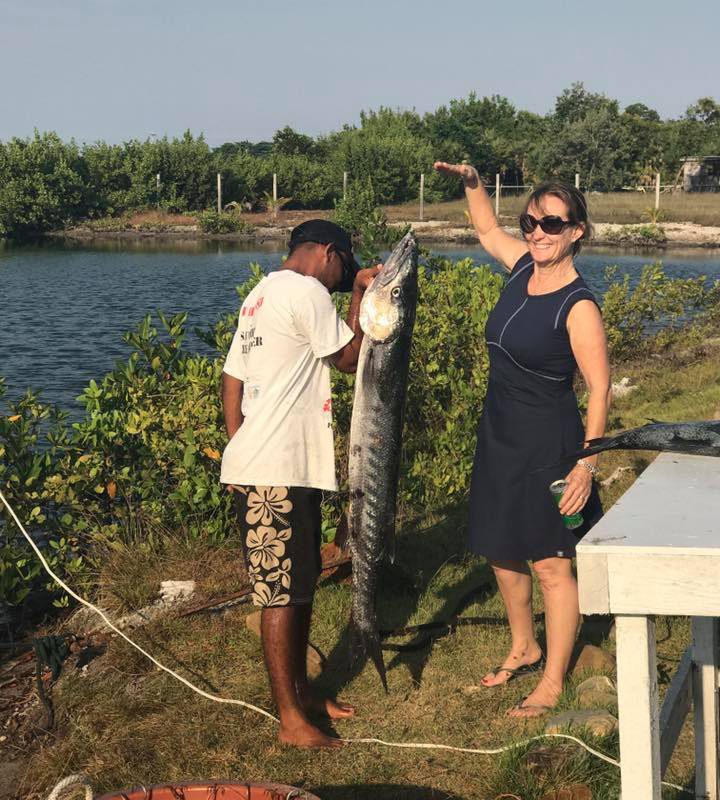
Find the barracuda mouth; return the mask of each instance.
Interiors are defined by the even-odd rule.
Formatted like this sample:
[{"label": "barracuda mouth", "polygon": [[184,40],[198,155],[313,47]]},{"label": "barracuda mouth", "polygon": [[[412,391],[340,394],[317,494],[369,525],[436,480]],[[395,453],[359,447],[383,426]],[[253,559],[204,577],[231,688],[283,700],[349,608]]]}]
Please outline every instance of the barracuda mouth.
[{"label": "barracuda mouth", "polygon": [[408,232],[396,246],[387,262],[375,278],[374,285],[386,286],[396,278],[401,269],[410,262],[417,245],[412,232]]},{"label": "barracuda mouth", "polygon": [[415,303],[416,259],[417,246],[413,235],[409,232],[398,244],[374,280],[365,293],[360,306],[360,324],[364,334],[375,342],[388,343],[398,336],[406,323],[408,302]]}]

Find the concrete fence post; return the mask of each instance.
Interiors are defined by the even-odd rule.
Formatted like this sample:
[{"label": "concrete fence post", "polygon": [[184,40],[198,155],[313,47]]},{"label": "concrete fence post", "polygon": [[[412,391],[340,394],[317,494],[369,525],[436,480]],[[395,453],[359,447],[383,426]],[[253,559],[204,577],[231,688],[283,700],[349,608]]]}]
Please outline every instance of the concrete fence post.
[{"label": "concrete fence post", "polygon": [[423,222],[424,214],[424,197],[425,179],[425,175],[423,172],[420,176],[420,183],[419,206],[419,220]]},{"label": "concrete fence post", "polygon": [[500,206],[501,184],[501,177],[498,172],[496,175],[495,208],[495,214],[499,219],[500,211]]}]

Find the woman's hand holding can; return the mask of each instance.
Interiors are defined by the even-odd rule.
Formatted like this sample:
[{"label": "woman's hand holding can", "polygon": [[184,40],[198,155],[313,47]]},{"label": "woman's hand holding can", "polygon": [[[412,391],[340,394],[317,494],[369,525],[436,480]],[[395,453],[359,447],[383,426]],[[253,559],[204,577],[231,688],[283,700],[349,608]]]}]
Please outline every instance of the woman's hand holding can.
[{"label": "woman's hand holding can", "polygon": [[571,471],[565,478],[567,485],[560,502],[559,507],[561,514],[569,516],[578,512],[584,507],[589,498],[592,486],[592,477],[586,468],[578,464]]}]

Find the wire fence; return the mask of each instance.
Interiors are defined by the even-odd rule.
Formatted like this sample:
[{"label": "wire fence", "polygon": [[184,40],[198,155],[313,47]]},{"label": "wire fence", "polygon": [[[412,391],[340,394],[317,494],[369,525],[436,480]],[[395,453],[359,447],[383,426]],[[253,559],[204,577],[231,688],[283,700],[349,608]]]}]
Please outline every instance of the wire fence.
[{"label": "wire fence", "polygon": [[[680,181],[664,184],[660,183],[660,173],[656,173],[652,183],[646,183],[633,186],[622,186],[620,193],[644,195],[654,195],[654,210],[658,212],[661,205],[661,194],[675,194],[720,192],[720,182],[716,181],[694,184],[689,188]],[[505,184],[501,182],[501,174],[496,174],[494,183],[484,184],[484,187],[494,202],[496,215],[500,216],[503,198],[518,198],[530,193],[535,188],[533,184]],[[425,194],[426,174],[421,173],[418,182],[418,220],[423,222],[426,203]],[[274,208],[278,205],[278,188],[282,181],[282,176],[272,172],[272,202],[268,194],[267,202]],[[218,213],[238,203],[233,203],[223,206],[222,174],[217,172],[217,207]],[[574,186],[589,195],[609,194],[583,186],[581,173],[575,173]],[[341,198],[347,198],[350,175],[346,170],[343,174]],[[156,179],[160,186],[160,174]]]}]

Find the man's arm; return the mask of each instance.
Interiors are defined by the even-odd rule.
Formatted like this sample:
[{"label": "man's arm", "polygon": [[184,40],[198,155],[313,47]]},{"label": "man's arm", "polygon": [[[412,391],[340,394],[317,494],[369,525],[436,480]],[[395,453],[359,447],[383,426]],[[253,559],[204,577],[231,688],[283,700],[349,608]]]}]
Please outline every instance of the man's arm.
[{"label": "man's arm", "polygon": [[381,266],[360,270],[355,277],[349,310],[346,319],[346,323],[353,333],[353,338],[342,348],[328,357],[332,364],[340,371],[347,373],[352,373],[356,371],[363,335],[359,320],[360,305],[365,291],[379,271]]},{"label": "man's arm", "polygon": [[243,417],[241,408],[243,395],[243,382],[227,373],[223,372],[222,381],[222,398],[224,422],[228,438],[231,439],[243,423]]}]

